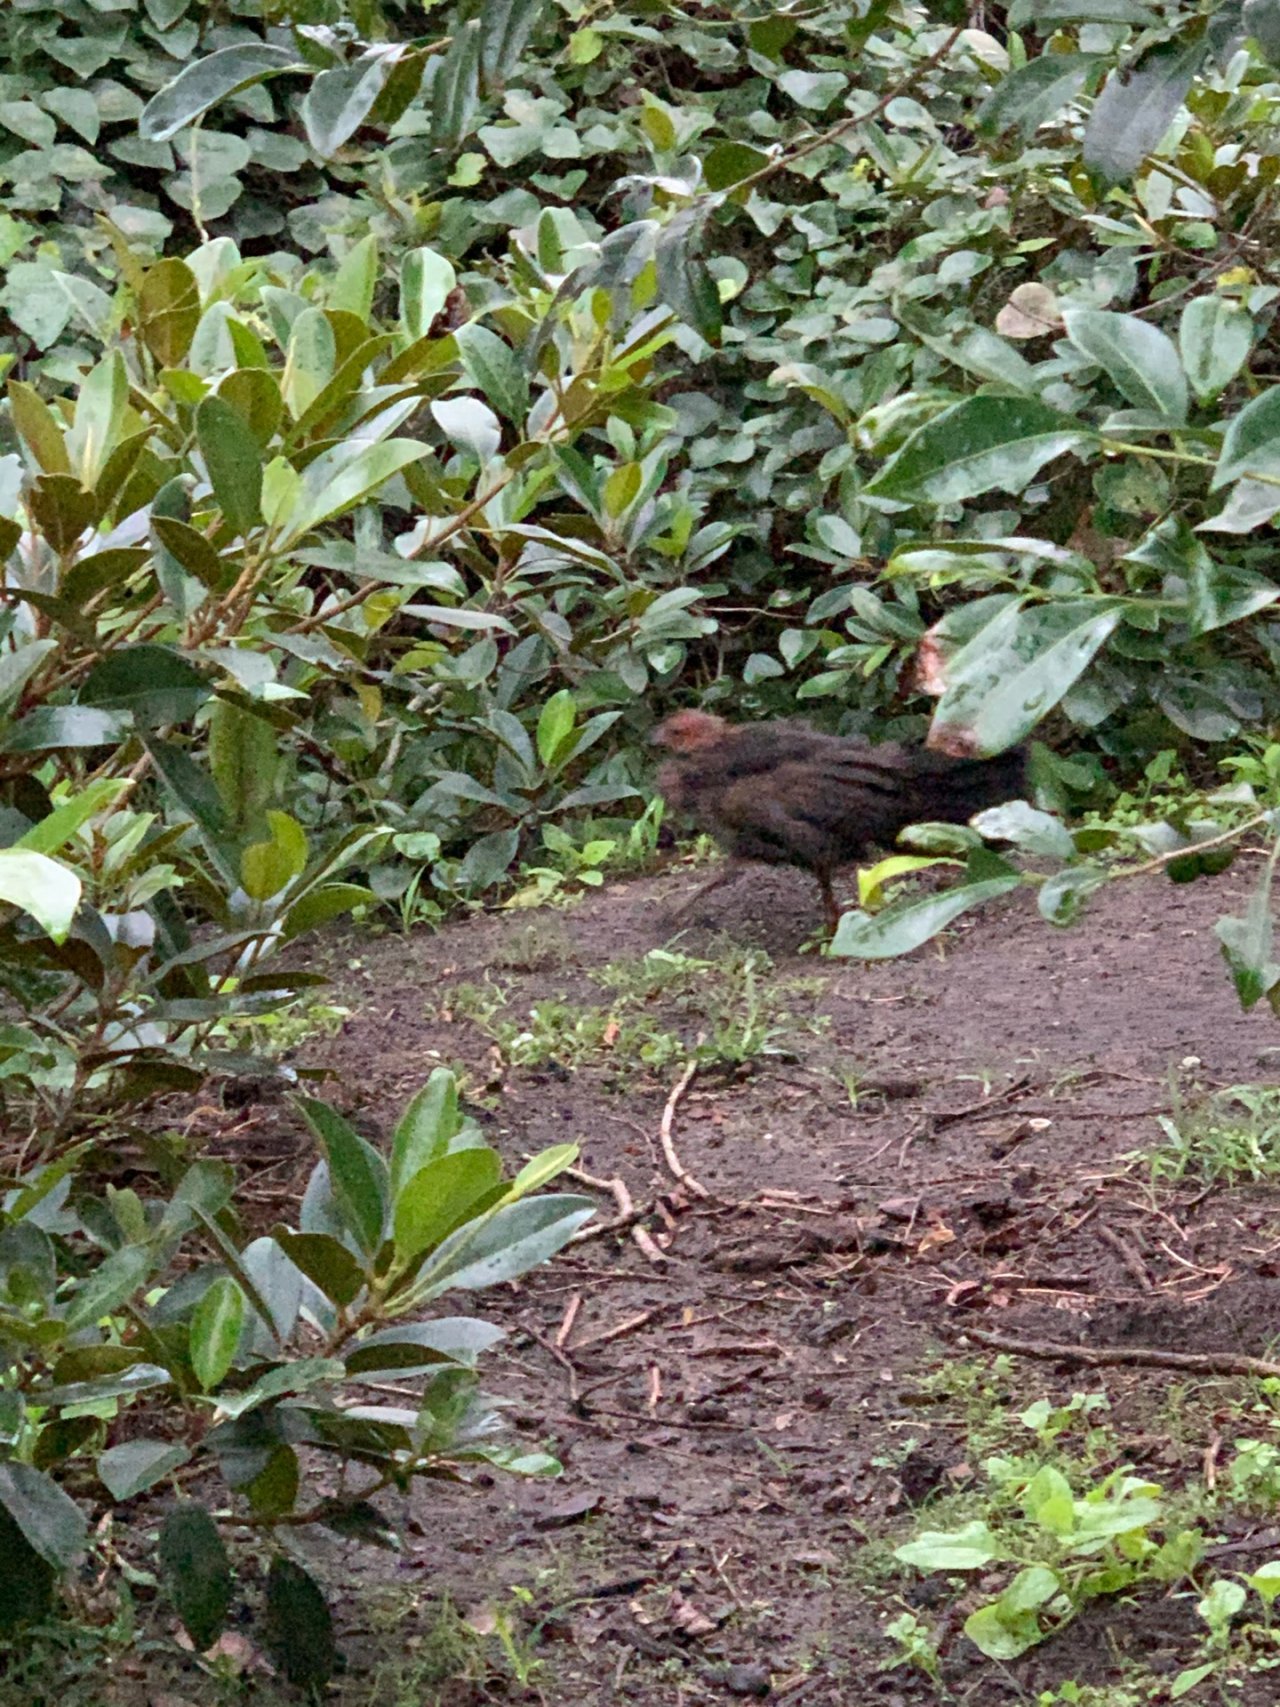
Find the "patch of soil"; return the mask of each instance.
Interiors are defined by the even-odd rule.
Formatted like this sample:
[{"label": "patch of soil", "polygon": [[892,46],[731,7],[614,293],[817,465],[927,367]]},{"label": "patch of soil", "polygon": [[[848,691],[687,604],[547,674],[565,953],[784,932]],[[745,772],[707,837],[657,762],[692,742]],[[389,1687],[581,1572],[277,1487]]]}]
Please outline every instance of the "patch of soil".
[{"label": "patch of soil", "polygon": [[[562,913],[477,917],[433,935],[329,938],[322,957],[352,1020],[301,1055],[334,1075],[326,1091],[364,1131],[383,1136],[435,1063],[460,1062],[491,1139],[513,1164],[550,1143],[577,1140],[587,1174],[625,1180],[652,1242],[648,1256],[627,1231],[587,1239],[517,1289],[461,1302],[510,1330],[486,1374],[523,1431],[557,1450],[566,1472],[557,1483],[483,1479],[469,1490],[430,1484],[403,1502],[404,1556],[349,1551],[332,1561],[331,1581],[345,1583],[346,1647],[356,1673],[379,1657],[360,1628],[362,1597],[391,1573],[406,1597],[392,1644],[426,1640],[442,1593],[464,1608],[497,1607],[537,1634],[542,1698],[587,1707],[623,1699],[646,1707],[765,1694],[809,1707],[935,1700],[935,1686],[917,1672],[876,1669],[891,1654],[881,1626],[906,1605],[943,1637],[944,1677],[962,1698],[997,1707],[1065,1679],[1114,1684],[1126,1649],[1165,1672],[1192,1662],[1198,1632],[1185,1592],[1105,1609],[1011,1668],[987,1664],[960,1632],[950,1585],[891,1567],[889,1547],[928,1520],[929,1501],[975,1484],[964,1405],[932,1376],[986,1359],[967,1327],[1024,1340],[1263,1354],[1280,1329],[1280,1216],[1274,1191],[1186,1189],[1157,1200],[1127,1154],[1156,1140],[1172,1068],[1203,1088],[1267,1078],[1280,1036],[1269,1010],[1239,1013],[1212,933],[1214,919],[1242,903],[1247,876],[1179,888],[1154,877],[1104,890],[1080,927],[1053,932],[1019,895],[904,961],[859,966],[799,953],[816,916],[810,884],[790,874],[759,872],[720,892],[676,932],[668,908],[694,885],[688,872],[613,887]],[[609,995],[590,974],[672,942],[711,960],[731,941],[768,950],[765,998],[791,1014],[771,1055],[699,1075],[672,1101],[679,1064],[654,1075],[603,1048],[584,1062],[513,1069],[453,999],[459,985],[491,981],[511,1018],[548,999],[599,1007]],[[1131,1463],[1171,1488],[1202,1471],[1209,1427],[1174,1439],[1160,1409],[1178,1375],[1015,1360],[993,1408],[1009,1422],[1032,1398],[1104,1391]],[[200,1116],[226,1154],[266,1157],[276,1173],[257,1182],[270,1221],[296,1189],[299,1139],[289,1110],[269,1099]],[[700,1016],[656,999],[653,1024],[690,1034]],[[697,1184],[677,1177],[659,1138],[667,1109],[674,1153]],[[1208,1389],[1231,1439],[1230,1387]],[[1247,1685],[1232,1697],[1251,1707],[1274,1698]]]}]

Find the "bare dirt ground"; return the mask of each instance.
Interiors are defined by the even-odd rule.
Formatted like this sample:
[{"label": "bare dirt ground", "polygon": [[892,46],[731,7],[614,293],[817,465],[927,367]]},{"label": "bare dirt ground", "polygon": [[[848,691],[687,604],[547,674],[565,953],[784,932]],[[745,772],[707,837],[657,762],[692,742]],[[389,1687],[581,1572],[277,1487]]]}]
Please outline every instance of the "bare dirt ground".
[{"label": "bare dirt ground", "polygon": [[[351,1550],[325,1565],[340,1597],[350,1680],[431,1642],[444,1595],[482,1626],[508,1621],[521,1659],[513,1667],[412,1700],[667,1704],[760,1696],[817,1707],[938,1700],[936,1685],[912,1669],[885,1670],[884,1622],[910,1606],[941,1641],[944,1685],[958,1698],[997,1707],[1074,1678],[1108,1690],[1137,1659],[1156,1680],[1195,1659],[1194,1592],[1148,1590],[1133,1604],[1111,1603],[1013,1665],[985,1662],[959,1629],[974,1600],[892,1562],[891,1547],[934,1522],[932,1506],[982,1485],[973,1431],[1007,1428],[1033,1399],[1105,1392],[1115,1438],[1097,1472],[1124,1461],[1170,1490],[1203,1477],[1222,1441],[1250,1431],[1230,1408],[1249,1401],[1242,1381],[1195,1381],[1168,1370],[1090,1369],[1017,1358],[1001,1363],[975,1336],[1264,1354],[1280,1328],[1280,1201],[1264,1187],[1206,1190],[1200,1178],[1153,1196],[1148,1168],[1122,1159],[1157,1141],[1171,1078],[1206,1089],[1273,1078],[1280,1028],[1269,1010],[1238,1012],[1211,927],[1247,890],[1249,872],[1183,888],[1156,878],[1113,887],[1072,931],[1050,931],[1025,893],[906,960],[867,967],[797,952],[815,922],[811,886],[788,873],[758,874],[712,897],[676,932],[668,908],[697,884],[688,870],[611,887],[564,911],[479,917],[432,935],[331,938],[320,957],[352,1015],[338,1038],[307,1044],[303,1057],[334,1072],[328,1094],[370,1135],[383,1135],[434,1064],[457,1062],[489,1135],[512,1163],[546,1145],[575,1139],[594,1179],[624,1181],[651,1242],[644,1251],[627,1229],[586,1240],[519,1288],[457,1303],[504,1322],[510,1337],[486,1374],[523,1432],[559,1452],[562,1480],[427,1488],[402,1504],[403,1555]],[[674,942],[675,951],[720,963],[745,946],[765,949],[773,963],[748,992],[775,1053],[700,1070],[675,1098],[681,1060],[645,1067],[629,1026],[534,1066],[514,1066],[492,1032],[544,1002],[598,1010],[615,998],[593,975]],[[218,1145],[255,1169],[265,1198],[295,1176],[301,1141],[288,1107],[271,1100],[203,1114]],[[728,1025],[715,971],[625,1010],[668,1038]],[[1244,1520],[1217,1535],[1261,1560]],[[1276,1699],[1253,1678],[1231,1698],[1251,1705]],[[391,1611],[371,1636],[367,1608],[389,1591]]]}]

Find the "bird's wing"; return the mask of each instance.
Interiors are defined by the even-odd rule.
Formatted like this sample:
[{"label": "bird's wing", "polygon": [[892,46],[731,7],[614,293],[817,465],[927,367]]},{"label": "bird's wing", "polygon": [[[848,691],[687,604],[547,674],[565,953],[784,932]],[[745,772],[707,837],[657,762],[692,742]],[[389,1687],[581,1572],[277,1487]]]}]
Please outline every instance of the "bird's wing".
[{"label": "bird's wing", "polygon": [[788,855],[793,863],[829,869],[857,858],[874,842],[891,839],[911,819],[914,800],[909,778],[867,756],[870,750],[840,745],[811,758],[776,765],[765,775],[744,778],[726,787],[716,803],[717,818],[733,835],[736,849],[746,855],[749,843],[771,848],[774,860]]}]

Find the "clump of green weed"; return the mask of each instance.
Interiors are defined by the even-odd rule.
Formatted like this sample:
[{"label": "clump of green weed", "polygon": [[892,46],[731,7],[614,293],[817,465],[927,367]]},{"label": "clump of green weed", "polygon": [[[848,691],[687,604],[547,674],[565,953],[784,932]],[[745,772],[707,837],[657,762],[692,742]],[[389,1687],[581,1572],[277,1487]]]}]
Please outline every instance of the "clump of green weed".
[{"label": "clump of green weed", "polygon": [[497,968],[520,972],[561,970],[574,960],[573,946],[559,918],[529,918],[506,933],[490,956],[491,964]]},{"label": "clump of green weed", "polygon": [[815,996],[825,988],[822,979],[771,981],[772,963],[767,954],[734,946],[717,959],[696,958],[671,949],[655,949],[640,958],[614,962],[590,975],[613,997],[604,1007],[588,1007],[553,996],[538,1000],[523,1012],[513,1012],[511,993],[496,983],[459,985],[448,996],[447,1014],[468,1019],[490,1038],[510,1065],[525,1067],[558,1066],[571,1071],[588,1065],[609,1065],[620,1073],[657,1072],[694,1060],[705,1066],[739,1067],[763,1056],[791,1055],[800,1032],[820,1032],[830,1023],[824,1014],[796,1015],[788,1004],[795,996]]},{"label": "clump of green weed", "polygon": [[1237,1084],[1214,1094],[1191,1107],[1184,1104],[1174,1087],[1174,1111],[1157,1119],[1165,1140],[1145,1153],[1153,1181],[1166,1184],[1192,1179],[1215,1184],[1249,1183],[1272,1179],[1280,1175],[1280,1089]]},{"label": "clump of green weed", "polygon": [[651,950],[638,959],[611,963],[593,976],[605,987],[614,990],[623,1004],[634,1006],[662,1001],[702,1034],[693,1051],[701,1059],[737,1066],[760,1056],[794,1054],[794,1041],[801,1032],[818,1033],[829,1027],[829,1017],[818,1013],[796,1014],[789,1002],[804,997],[813,1003],[827,988],[822,978],[770,980],[774,962],[764,951],[731,944],[716,958],[694,957],[669,948]]}]

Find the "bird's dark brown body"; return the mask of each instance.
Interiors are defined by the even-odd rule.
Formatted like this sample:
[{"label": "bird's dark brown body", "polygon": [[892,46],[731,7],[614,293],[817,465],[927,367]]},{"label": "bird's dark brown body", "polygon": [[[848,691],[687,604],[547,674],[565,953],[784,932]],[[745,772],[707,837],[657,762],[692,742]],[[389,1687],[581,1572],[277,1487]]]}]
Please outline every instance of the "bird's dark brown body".
[{"label": "bird's dark brown body", "polygon": [[686,710],[668,719],[654,732],[653,741],[672,755],[659,769],[658,786],[665,799],[713,837],[733,860],[796,866],[810,871],[818,881],[832,928],[840,915],[830,886],[836,870],[862,859],[873,846],[890,847],[902,829],[916,822],[965,822],[977,812],[1023,795],[1026,755],[1021,748],[988,760],[961,760],[927,750],[824,735],[798,723],[781,721],[734,726],[707,713]]}]

